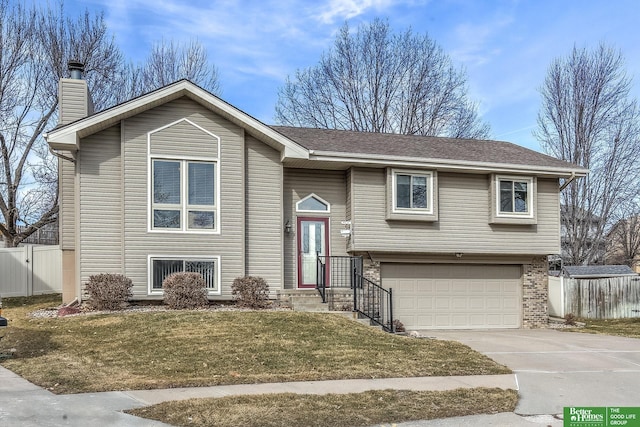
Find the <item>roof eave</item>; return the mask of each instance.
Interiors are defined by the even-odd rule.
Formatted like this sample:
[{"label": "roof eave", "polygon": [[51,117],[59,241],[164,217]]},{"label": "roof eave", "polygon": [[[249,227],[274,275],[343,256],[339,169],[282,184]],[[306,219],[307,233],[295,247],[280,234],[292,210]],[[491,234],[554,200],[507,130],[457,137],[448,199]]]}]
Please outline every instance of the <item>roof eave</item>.
[{"label": "roof eave", "polygon": [[578,177],[585,177],[589,171],[583,168],[564,168],[543,166],[510,164],[444,159],[423,159],[411,157],[395,156],[380,157],[379,155],[358,153],[346,153],[314,150],[310,150],[309,160],[343,162],[351,162],[355,164],[375,164],[391,166],[402,166],[411,167],[434,168],[441,170],[472,171],[481,172],[524,173],[542,176],[567,177],[574,175]]}]

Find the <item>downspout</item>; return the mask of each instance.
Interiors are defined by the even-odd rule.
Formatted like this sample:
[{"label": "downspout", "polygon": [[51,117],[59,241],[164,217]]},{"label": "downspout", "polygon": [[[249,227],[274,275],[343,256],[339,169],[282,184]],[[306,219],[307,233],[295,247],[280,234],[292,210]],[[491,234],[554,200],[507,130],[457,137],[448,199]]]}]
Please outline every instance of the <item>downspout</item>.
[{"label": "downspout", "polygon": [[576,179],[576,174],[575,172],[571,172],[571,176],[566,182],[562,184],[559,190],[559,192],[562,192],[570,183]]}]

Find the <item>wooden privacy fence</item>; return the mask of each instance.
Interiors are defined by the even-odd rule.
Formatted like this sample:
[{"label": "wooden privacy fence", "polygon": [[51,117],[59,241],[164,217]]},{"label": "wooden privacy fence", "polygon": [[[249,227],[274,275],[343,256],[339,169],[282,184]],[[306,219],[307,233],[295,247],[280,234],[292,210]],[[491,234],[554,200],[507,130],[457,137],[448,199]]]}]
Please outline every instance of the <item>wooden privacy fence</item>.
[{"label": "wooden privacy fence", "polygon": [[39,246],[27,245],[23,247],[0,249],[0,297],[27,296],[62,292],[62,278],[61,251],[59,246]]},{"label": "wooden privacy fence", "polygon": [[571,313],[579,317],[599,319],[611,319],[640,317],[640,276],[624,276],[619,277],[592,279],[580,279],[562,278],[562,285],[564,311],[561,316]]}]

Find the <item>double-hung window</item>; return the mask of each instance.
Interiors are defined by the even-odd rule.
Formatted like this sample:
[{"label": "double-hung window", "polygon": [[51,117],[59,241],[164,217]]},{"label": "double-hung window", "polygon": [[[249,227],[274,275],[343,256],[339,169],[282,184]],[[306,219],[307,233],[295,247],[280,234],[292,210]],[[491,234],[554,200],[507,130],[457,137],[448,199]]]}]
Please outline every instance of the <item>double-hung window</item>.
[{"label": "double-hung window", "polygon": [[497,177],[497,183],[496,187],[497,195],[496,199],[498,210],[498,216],[514,216],[533,217],[533,179],[524,177],[523,178],[515,177]]},{"label": "double-hung window", "polygon": [[194,231],[211,232],[217,230],[216,175],[216,162],[164,159],[152,159],[151,164],[152,169],[151,220],[151,230],[186,231]]}]

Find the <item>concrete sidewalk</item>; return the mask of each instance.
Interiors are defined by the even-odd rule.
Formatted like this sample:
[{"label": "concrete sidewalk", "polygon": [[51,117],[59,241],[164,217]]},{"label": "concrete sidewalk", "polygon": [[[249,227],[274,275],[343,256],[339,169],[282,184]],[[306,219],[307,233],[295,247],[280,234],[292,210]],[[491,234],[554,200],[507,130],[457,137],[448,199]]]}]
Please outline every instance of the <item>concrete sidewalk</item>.
[{"label": "concrete sidewalk", "polygon": [[334,393],[340,394],[364,392],[370,390],[380,390],[389,389],[423,391],[430,390],[437,391],[450,390],[458,388],[493,387],[508,389],[517,389],[517,382],[513,374],[503,375],[435,377],[390,378],[316,381],[229,385],[206,387],[164,389],[152,390],[126,391],[121,393],[148,405],[174,400],[184,400],[194,398],[222,397],[236,395],[252,395],[282,393],[313,394],[319,395]]},{"label": "concrete sidewalk", "polygon": [[[371,390],[389,389],[408,390],[447,390],[459,388],[490,387],[497,387],[505,389],[517,389],[517,382],[514,374],[505,375],[399,378],[319,381],[235,385],[154,390],[126,391],[64,395],[56,395],[31,383],[8,370],[0,366],[0,425],[41,426],[68,426],[77,427],[89,425],[110,426],[166,426],[166,424],[127,415],[120,411],[167,401],[201,398],[290,392],[304,394],[353,393]],[[474,418],[473,422],[482,425],[503,425],[494,423],[488,418]],[[435,420],[412,425],[430,425],[439,421]],[[475,417],[495,417],[493,414]],[[498,414],[502,417],[509,417],[509,414]],[[455,418],[450,420],[455,426]]]}]

